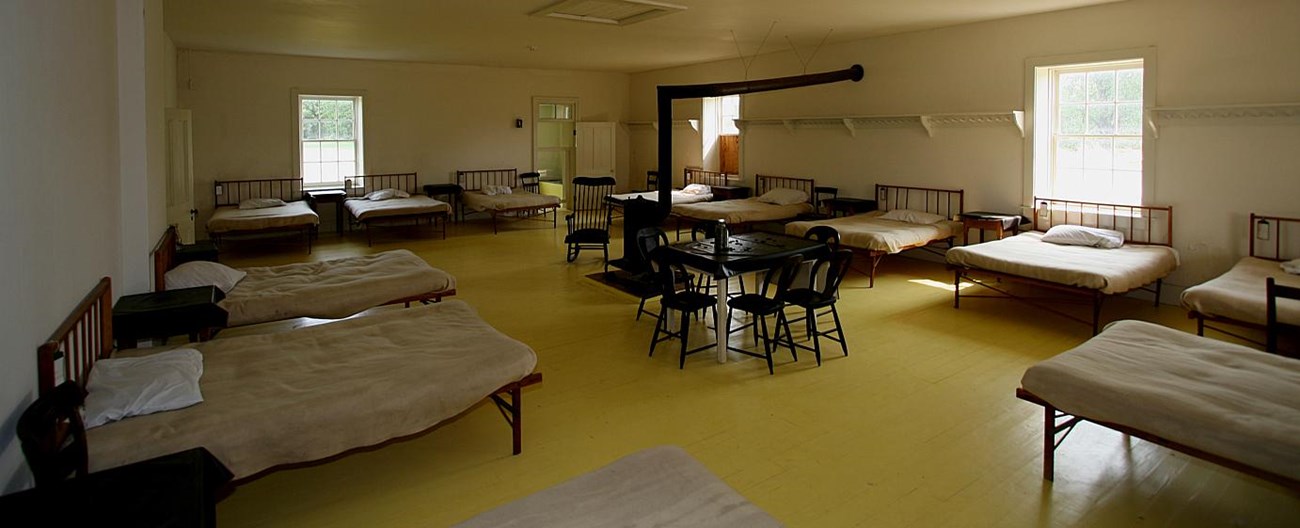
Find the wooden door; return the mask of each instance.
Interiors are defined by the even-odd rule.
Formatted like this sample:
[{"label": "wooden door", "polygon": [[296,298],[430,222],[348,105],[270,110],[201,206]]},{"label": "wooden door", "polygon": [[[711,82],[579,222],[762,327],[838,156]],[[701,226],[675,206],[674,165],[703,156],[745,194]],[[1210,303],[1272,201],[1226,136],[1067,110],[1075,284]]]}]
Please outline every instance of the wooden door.
[{"label": "wooden door", "polygon": [[739,174],[739,135],[718,135],[720,171],[727,174]]},{"label": "wooden door", "polygon": [[166,146],[167,166],[167,222],[177,227],[177,234],[182,244],[193,244],[195,240],[195,217],[197,212],[194,206],[192,147],[192,121],[190,109],[165,109],[167,142]]}]

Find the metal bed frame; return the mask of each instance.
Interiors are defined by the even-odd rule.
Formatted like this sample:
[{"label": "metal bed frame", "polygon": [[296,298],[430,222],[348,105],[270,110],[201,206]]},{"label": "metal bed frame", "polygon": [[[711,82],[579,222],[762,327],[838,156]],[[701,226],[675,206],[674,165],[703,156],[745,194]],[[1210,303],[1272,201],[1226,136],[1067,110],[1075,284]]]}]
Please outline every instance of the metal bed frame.
[{"label": "metal bed frame", "polygon": [[[304,200],[303,180],[299,178],[280,178],[275,179],[233,180],[214,181],[213,193],[214,199],[214,207],[219,208],[225,206],[238,206],[242,200],[257,198],[276,198],[288,202]],[[227,235],[237,236],[277,232],[303,232],[309,255],[312,250],[312,244],[317,232],[317,225],[307,225],[262,229],[229,231],[222,233],[208,233],[211,240],[219,246],[223,237]]]},{"label": "metal bed frame", "polygon": [[[1282,256],[1283,252],[1282,242],[1284,237],[1284,226],[1288,224],[1300,224],[1300,218],[1273,216],[1251,213],[1249,217],[1249,257],[1281,262],[1288,259]],[[1228,325],[1248,329],[1262,331],[1266,330],[1265,325],[1235,319],[1223,316],[1202,313],[1195,310],[1189,310],[1188,317],[1197,320],[1197,335],[1204,336],[1204,331],[1208,329],[1262,346],[1267,344],[1258,339],[1245,335],[1235,328],[1227,328],[1218,325]],[[1271,248],[1264,244],[1257,244],[1256,228],[1262,223],[1267,226],[1271,221],[1274,227],[1271,236],[1273,243]]]},{"label": "metal bed frame", "polygon": [[[419,194],[417,173],[393,173],[385,174],[357,176],[353,179],[345,180],[346,199],[358,199],[373,191],[385,189],[397,189],[408,193],[413,196]],[[413,219],[417,227],[422,219],[427,219],[431,227],[436,227],[439,217],[442,221],[441,238],[446,239],[449,211],[428,212],[374,216],[363,220],[356,217],[348,208],[349,230],[354,226],[361,225],[365,231],[368,246],[372,245],[371,225],[391,221]]]},{"label": "metal bed frame", "polygon": [[[515,168],[507,169],[458,170],[456,174],[457,182],[465,192],[478,191],[489,185],[504,185],[510,187],[520,187],[529,192],[540,194],[540,174],[533,172],[519,174]],[[494,234],[498,233],[497,218],[503,214],[511,214],[520,218],[540,216],[544,217],[547,212],[551,212],[553,228],[557,227],[559,205],[548,205],[539,207],[535,206],[485,211],[490,215]],[[460,203],[462,220],[467,213],[464,206],[465,201],[462,197]]]}]

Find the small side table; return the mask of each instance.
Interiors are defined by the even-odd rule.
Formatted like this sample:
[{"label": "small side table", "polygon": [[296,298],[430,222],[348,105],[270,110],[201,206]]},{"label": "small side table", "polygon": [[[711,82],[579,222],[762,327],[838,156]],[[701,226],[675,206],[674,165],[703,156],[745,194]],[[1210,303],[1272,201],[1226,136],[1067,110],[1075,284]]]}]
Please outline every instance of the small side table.
[{"label": "small side table", "polygon": [[847,198],[835,197],[821,200],[821,202],[826,208],[832,217],[853,215],[877,210],[878,204],[876,200],[853,198]]},{"label": "small side table", "polygon": [[315,190],[306,192],[309,206],[316,212],[320,203],[331,203],[335,204],[336,214],[335,218],[336,222],[336,233],[340,235],[343,233],[345,213],[343,203],[346,199],[348,193],[344,190]]},{"label": "small side table", "polygon": [[750,187],[730,186],[712,186],[711,189],[715,200],[723,200],[742,199],[750,197],[751,191]]},{"label": "small side table", "polygon": [[138,338],[168,337],[187,333],[193,341],[207,340],[218,330],[227,325],[228,313],[216,303],[224,299],[224,293],[214,285],[124,296],[118,300],[113,309],[113,328],[119,349],[135,348]]},{"label": "small side table", "polygon": [[177,246],[174,255],[174,260],[176,265],[193,261],[201,261],[218,262],[219,251],[216,245],[210,241],[199,241],[195,243],[187,245],[183,244]]},{"label": "small side table", "polygon": [[1021,219],[1020,215],[1014,214],[978,211],[959,214],[963,224],[963,236],[965,243],[969,246],[968,230],[977,228],[980,232],[980,243],[985,241],[985,230],[996,231],[998,240],[1003,239],[1007,232],[1015,232]]},{"label": "small side table", "polygon": [[40,487],[0,497],[0,517],[10,522],[22,523],[21,519],[45,519],[51,525],[71,526],[216,527],[215,505],[226,492],[233,474],[205,448],[200,447],[181,452],[133,463]]},{"label": "small side table", "polygon": [[452,219],[458,222],[461,220],[459,213],[459,198],[463,190],[462,186],[452,183],[446,183],[444,184],[427,184],[423,186],[424,193],[430,197],[441,196],[446,196],[446,201],[451,207],[452,211],[451,215]]}]

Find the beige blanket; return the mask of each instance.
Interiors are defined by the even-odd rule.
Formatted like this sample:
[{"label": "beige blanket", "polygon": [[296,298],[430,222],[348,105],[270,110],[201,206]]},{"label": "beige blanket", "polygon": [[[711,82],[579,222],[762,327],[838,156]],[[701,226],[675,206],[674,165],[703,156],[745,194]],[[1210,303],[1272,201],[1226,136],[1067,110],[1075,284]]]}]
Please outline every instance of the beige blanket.
[{"label": "beige blanket", "polygon": [[815,226],[823,225],[835,228],[840,236],[840,244],[849,247],[893,254],[908,249],[956,236],[961,232],[962,223],[944,220],[934,224],[918,224],[878,218],[884,211],[874,211],[866,213],[824,220],[793,222],[785,225],[786,234],[802,237],[810,229]]},{"label": "beige blanket", "polygon": [[734,224],[791,219],[813,210],[811,204],[803,203],[788,205],[778,205],[761,202],[755,197],[746,199],[717,201],[688,204],[674,205],[671,213],[696,220],[715,220],[724,219],[729,223]]},{"label": "beige blanket", "polygon": [[291,201],[283,206],[242,210],[232,206],[218,207],[206,224],[207,232],[216,234],[239,231],[252,231],[285,228],[315,226],[319,224],[319,217],[304,200]]},{"label": "beige blanket", "polygon": [[673,446],[661,446],[631,454],[599,469],[484,513],[457,525],[457,528],[555,527],[590,528],[621,527],[721,527],[754,528],[777,527],[782,525],[736,492],[683,450]]},{"label": "beige blanket", "polygon": [[[1281,285],[1300,287],[1300,276],[1285,273],[1276,261],[1250,257],[1242,258],[1230,271],[1211,280],[1184,290],[1181,297],[1182,304],[1187,309],[1211,316],[1225,317],[1239,321],[1262,325],[1266,323],[1266,279],[1271,276]],[[1293,324],[1300,324],[1300,300],[1278,299],[1278,317],[1280,321]]]},{"label": "beige blanket", "polygon": [[1137,288],[1166,276],[1177,268],[1179,260],[1176,250],[1165,246],[1129,244],[1117,249],[1103,249],[1090,247],[1061,245],[1041,241],[1042,233],[1030,232],[995,241],[950,249],[946,256],[948,263],[969,268],[981,269],[1101,291],[1107,294],[1121,293]]},{"label": "beige blanket", "polygon": [[408,250],[393,250],[370,255],[323,261],[267,267],[242,268],[248,274],[226,296],[219,304],[229,312],[228,326],[238,326],[299,317],[335,319],[350,316],[363,310],[397,300],[434,292],[453,292],[456,287],[454,276],[432,266]]},{"label": "beige blanket", "polygon": [[1300,479],[1300,361],[1194,335],[1145,322],[1119,320],[1082,345],[1027,369],[1020,386],[1065,412],[1135,428],[1169,440],[1294,479]]},{"label": "beige blanket", "polygon": [[[536,354],[527,346],[496,331],[462,301],[449,301],[438,304],[399,310],[274,334],[219,339],[194,345],[204,356],[203,402],[184,409],[131,418],[88,430],[90,469],[96,471],[199,446],[209,449],[239,479],[278,465],[318,460],[352,449],[423,431],[468,409],[503,386],[528,376],[536,365]],[[502,446],[509,446],[508,433],[503,431]]]},{"label": "beige blanket", "polygon": [[538,194],[526,191],[519,188],[514,188],[511,194],[486,195],[480,191],[466,191],[461,196],[462,202],[471,209],[477,211],[500,211],[519,210],[533,208],[548,208],[559,207],[560,199],[554,196]]},{"label": "beige blanket", "polygon": [[407,198],[397,198],[375,201],[363,199],[348,199],[343,203],[354,218],[363,221],[374,218],[400,216],[445,213],[450,210],[450,205],[446,203],[424,195],[413,195]]}]

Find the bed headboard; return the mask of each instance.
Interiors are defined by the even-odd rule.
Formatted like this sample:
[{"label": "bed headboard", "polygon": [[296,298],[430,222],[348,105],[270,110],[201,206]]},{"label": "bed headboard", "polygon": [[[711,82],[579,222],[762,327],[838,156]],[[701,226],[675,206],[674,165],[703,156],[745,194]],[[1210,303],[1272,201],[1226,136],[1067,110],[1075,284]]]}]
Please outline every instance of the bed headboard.
[{"label": "bed headboard", "polygon": [[465,170],[458,170],[456,174],[457,184],[461,186],[464,191],[473,191],[480,190],[489,185],[503,185],[511,187],[520,187],[517,168],[505,169]]},{"label": "bed headboard", "polygon": [[1300,218],[1293,218],[1263,215],[1251,213],[1249,227],[1249,246],[1250,256],[1264,259],[1280,261],[1295,258],[1300,252],[1296,247],[1300,242],[1300,232],[1291,230],[1300,226]]},{"label": "bed headboard", "polygon": [[346,180],[345,190],[349,198],[361,197],[373,191],[385,189],[397,189],[412,194],[419,192],[417,178],[417,173],[397,173],[359,176]]},{"label": "bed headboard", "polygon": [[1100,203],[1036,197],[1034,201],[1034,230],[1044,232],[1056,225],[1076,225],[1115,230],[1124,234],[1126,243],[1172,246],[1172,206],[1148,206]]},{"label": "bed headboard", "polygon": [[898,209],[906,209],[922,211],[939,215],[951,220],[964,212],[964,190],[958,189],[946,189],[876,184],[875,193],[878,208],[883,211]]},{"label": "bed headboard", "polygon": [[[38,347],[38,383],[40,395],[45,395],[63,381],[74,381],[83,387],[95,361],[109,357],[112,351],[112,296],[110,279],[104,276],[82,300],[73,311],[57,328],[47,341]],[[62,378],[58,377],[56,371],[62,365]]]},{"label": "bed headboard", "polygon": [[814,193],[815,181],[812,179],[789,177],[772,176],[757,174],[755,176],[755,197],[761,196],[765,193],[771,190],[785,188],[794,189],[804,191],[808,198],[808,202],[811,203]]},{"label": "bed headboard", "polygon": [[152,251],[153,263],[153,288],[155,292],[165,291],[165,273],[173,268],[176,264],[175,260],[178,238],[175,225],[168,227]]},{"label": "bed headboard", "polygon": [[727,186],[731,184],[728,174],[721,172],[688,167],[684,169],[684,185],[689,185],[695,183],[711,186]]},{"label": "bed headboard", "polygon": [[237,205],[243,200],[254,198],[277,198],[287,202],[303,199],[303,180],[299,178],[280,179],[238,180],[214,181],[214,202],[215,206]]}]

